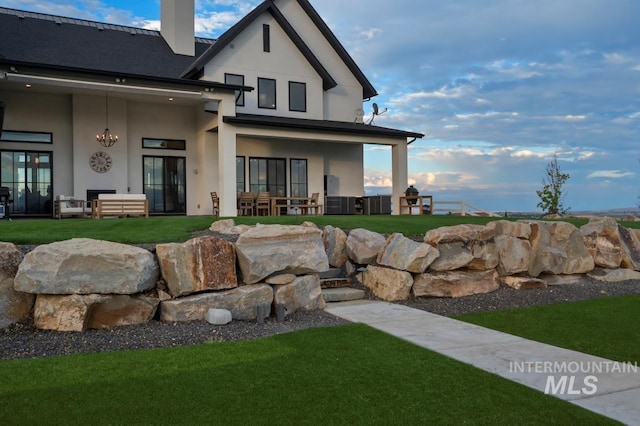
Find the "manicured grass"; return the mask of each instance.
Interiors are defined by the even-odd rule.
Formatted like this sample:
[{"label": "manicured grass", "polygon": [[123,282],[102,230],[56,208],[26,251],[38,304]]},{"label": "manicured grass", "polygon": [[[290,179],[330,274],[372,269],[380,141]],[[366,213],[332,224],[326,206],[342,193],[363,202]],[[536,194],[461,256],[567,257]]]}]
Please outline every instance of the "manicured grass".
[{"label": "manicured grass", "polygon": [[[92,219],[16,219],[12,221],[0,220],[0,240],[17,244],[39,244],[82,237],[119,242],[128,244],[145,243],[180,242],[191,238],[193,232],[207,229],[216,218],[209,216],[176,216],[172,217],[162,217],[90,220]],[[320,226],[330,225],[344,229],[364,228],[384,234],[398,232],[408,236],[422,236],[429,230],[444,226],[451,226],[459,224],[484,224],[501,218],[444,215],[420,216],[394,216],[386,215],[364,216],[360,215],[340,216],[322,216],[239,217],[234,219],[237,224],[300,224],[305,221],[310,221]],[[640,228],[640,222],[622,222],[623,226]],[[587,220],[567,220],[577,226],[583,225]]]},{"label": "manicured grass", "polygon": [[25,360],[0,362],[0,408],[3,424],[130,424],[375,424],[616,424],[610,420],[562,401],[413,345],[363,325],[350,325],[291,333],[254,341],[209,344],[183,348],[94,354]]},{"label": "manicured grass", "polygon": [[[207,229],[216,218],[209,216],[176,216],[163,217],[112,219],[65,219],[61,220],[47,219],[16,219],[12,221],[0,221],[0,240],[17,244],[38,244],[83,237],[131,244],[144,243],[180,242],[191,238],[193,232]],[[280,217],[239,217],[234,219],[237,224],[300,224],[307,220],[323,226],[328,224],[345,229],[363,228],[382,233],[400,232],[406,235],[423,235],[429,229],[463,223],[486,223],[492,219],[448,216],[282,216]]]},{"label": "manicured grass", "polygon": [[635,320],[638,315],[640,304],[640,295],[628,295],[630,296],[607,297],[577,302],[490,312],[466,314],[456,317],[457,319],[534,340],[622,362],[631,362],[640,363],[640,329]]}]

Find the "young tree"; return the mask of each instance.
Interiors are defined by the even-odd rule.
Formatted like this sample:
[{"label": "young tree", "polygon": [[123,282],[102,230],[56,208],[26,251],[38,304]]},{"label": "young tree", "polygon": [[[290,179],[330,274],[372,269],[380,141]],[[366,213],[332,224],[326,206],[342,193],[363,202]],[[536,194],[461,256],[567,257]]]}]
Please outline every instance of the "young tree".
[{"label": "young tree", "polygon": [[562,189],[565,182],[569,179],[570,175],[566,173],[562,173],[558,164],[557,157],[555,154],[553,158],[547,165],[546,170],[546,175],[542,182],[544,187],[536,192],[541,201],[536,205],[548,214],[564,214],[570,209],[565,209],[563,204],[565,194],[563,194]]}]

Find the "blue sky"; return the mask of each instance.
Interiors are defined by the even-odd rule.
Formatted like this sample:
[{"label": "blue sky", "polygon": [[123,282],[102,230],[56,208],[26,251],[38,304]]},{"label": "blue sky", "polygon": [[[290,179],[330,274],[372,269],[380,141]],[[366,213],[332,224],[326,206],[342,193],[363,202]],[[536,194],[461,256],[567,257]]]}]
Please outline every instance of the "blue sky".
[{"label": "blue sky", "polygon": [[[606,209],[637,206],[640,193],[640,27],[636,22],[640,12],[639,0],[394,0],[310,0],[381,94],[372,101],[389,111],[375,118],[375,124],[422,132],[426,137],[411,144],[409,152],[409,178],[423,194],[433,194],[436,200],[464,200],[485,209],[500,211],[538,211],[535,191],[541,188],[547,162],[556,154],[562,171],[571,174],[566,187],[565,205],[574,211]],[[102,0],[51,1],[43,0],[0,0],[0,6],[158,29],[159,0],[128,1]],[[261,1],[196,0],[196,30],[199,36],[216,37]],[[365,155],[365,178],[367,193],[390,193],[391,158],[389,149],[367,145]],[[364,105],[366,114],[372,111],[370,102]]]}]

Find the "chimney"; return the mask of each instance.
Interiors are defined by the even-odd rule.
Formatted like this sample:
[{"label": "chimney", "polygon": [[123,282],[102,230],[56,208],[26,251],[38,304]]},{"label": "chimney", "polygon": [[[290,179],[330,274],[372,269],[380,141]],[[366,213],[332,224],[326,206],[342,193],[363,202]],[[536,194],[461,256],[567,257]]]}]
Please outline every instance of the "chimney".
[{"label": "chimney", "polygon": [[195,0],[161,0],[161,34],[175,54],[191,56],[195,56],[195,38],[194,34],[195,4]]}]

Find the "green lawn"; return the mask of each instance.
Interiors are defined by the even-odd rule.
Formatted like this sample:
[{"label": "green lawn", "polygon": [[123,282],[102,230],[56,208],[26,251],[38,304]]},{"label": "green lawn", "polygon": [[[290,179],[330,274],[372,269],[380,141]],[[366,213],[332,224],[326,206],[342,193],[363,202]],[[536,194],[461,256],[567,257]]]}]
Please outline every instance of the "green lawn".
[{"label": "green lawn", "polygon": [[0,409],[3,424],[152,424],[422,424],[616,424],[610,420],[562,401],[413,345],[363,325],[353,324],[345,326],[308,330],[252,341],[208,344],[182,348],[104,353],[0,362]]},{"label": "green lawn", "polygon": [[[0,220],[0,241],[22,244],[40,244],[80,237],[108,240],[130,244],[145,243],[180,242],[191,238],[193,232],[207,229],[215,219],[210,216],[178,216],[174,217],[162,217],[91,220],[93,219],[16,219],[12,221]],[[307,220],[322,226],[329,225],[345,229],[365,228],[377,232],[388,234],[399,232],[407,236],[423,236],[428,230],[444,226],[451,226],[459,224],[485,224],[498,218],[444,215],[422,216],[391,216],[387,215],[371,216],[320,216],[242,217],[235,218],[236,224],[299,224]],[[623,226],[640,228],[640,222],[624,222]],[[570,220],[577,226],[584,224],[586,220]]]},{"label": "green lawn", "polygon": [[640,364],[640,329],[635,320],[638,316],[640,304],[640,295],[628,295],[630,296],[606,297],[585,301],[490,312],[468,314],[455,317],[460,320],[534,340],[622,362],[634,362]]}]

